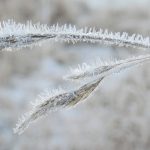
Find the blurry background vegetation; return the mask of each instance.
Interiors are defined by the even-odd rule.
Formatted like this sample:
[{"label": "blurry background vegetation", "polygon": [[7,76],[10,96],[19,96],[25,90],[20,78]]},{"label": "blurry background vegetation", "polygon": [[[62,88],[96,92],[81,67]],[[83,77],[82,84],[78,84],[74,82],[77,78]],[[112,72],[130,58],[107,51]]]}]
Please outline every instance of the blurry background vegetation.
[{"label": "blurry background vegetation", "polygon": [[[150,122],[150,75],[149,64],[136,68],[131,69],[120,74],[106,78],[94,95],[85,102],[72,109],[66,110],[59,112],[52,113],[46,118],[40,120],[29,128],[23,135],[19,136],[14,135],[12,130],[21,114],[27,111],[30,107],[29,102],[34,100],[39,93],[45,89],[57,88],[60,85],[67,87],[74,86],[69,83],[62,80],[62,77],[66,72],[70,66],[76,66],[77,64],[85,61],[88,62],[98,57],[108,60],[111,58],[125,58],[134,55],[147,53],[146,51],[103,46],[98,44],[91,44],[79,43],[75,45],[62,43],[54,43],[50,41],[44,44],[40,47],[35,47],[32,49],[25,49],[15,52],[1,52],[0,55],[0,150],[30,150],[34,149],[39,150],[100,150],[146,150],[150,149],[150,130],[149,126]],[[125,31],[131,33],[139,33],[147,37],[150,33],[150,9],[149,11],[150,1],[146,0],[128,0],[124,1],[118,0],[0,0],[0,21],[10,19],[14,19],[15,21],[24,23],[28,20],[32,20],[34,23],[39,22],[50,25],[57,23],[62,24],[72,24],[78,27],[86,27],[107,28],[112,31],[122,32]]]}]

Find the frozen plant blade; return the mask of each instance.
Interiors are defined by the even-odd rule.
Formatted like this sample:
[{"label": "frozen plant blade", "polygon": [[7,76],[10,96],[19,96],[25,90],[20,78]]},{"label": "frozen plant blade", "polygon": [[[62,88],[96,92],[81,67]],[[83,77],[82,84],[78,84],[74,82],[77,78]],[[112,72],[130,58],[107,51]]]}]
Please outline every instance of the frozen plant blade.
[{"label": "frozen plant blade", "polygon": [[31,47],[34,45],[38,45],[40,42],[52,39],[59,42],[59,41],[76,43],[77,42],[86,42],[95,43],[95,42],[108,45],[115,45],[121,47],[129,47],[143,49],[149,49],[150,47],[150,41],[149,37],[145,37],[145,38],[141,35],[132,34],[131,36],[127,34],[129,33],[116,33],[108,32],[108,30],[104,30],[104,32],[101,28],[99,31],[96,31],[95,28],[91,28],[88,30],[87,28],[83,29],[78,29],[77,30],[75,26],[68,25],[58,26],[59,25],[50,26],[39,24],[32,24],[32,22],[27,22],[26,24],[16,23],[12,20],[7,20],[9,21],[0,23],[0,50],[6,50],[19,49],[23,47]]},{"label": "frozen plant blade", "polygon": [[103,78],[99,78],[99,79],[92,81],[80,87],[75,90],[59,94],[48,98],[49,99],[42,100],[42,102],[34,106],[32,111],[31,111],[22,117],[22,119],[20,119],[14,130],[14,133],[22,134],[25,130],[26,129],[27,129],[30,124],[39,118],[46,115],[51,111],[55,111],[66,107],[70,107],[73,106],[81,101],[82,101],[88,97],[94,90],[99,84]]},{"label": "frozen plant blade", "polygon": [[117,73],[124,69],[132,67],[136,65],[142,64],[148,61],[150,61],[150,55],[146,54],[148,55],[143,55],[135,57],[133,57],[123,60],[114,61],[110,62],[106,62],[98,61],[97,63],[89,65],[85,63],[77,68],[71,70],[71,74],[66,76],[65,79],[75,80],[91,78],[98,77],[104,77],[114,73]]}]

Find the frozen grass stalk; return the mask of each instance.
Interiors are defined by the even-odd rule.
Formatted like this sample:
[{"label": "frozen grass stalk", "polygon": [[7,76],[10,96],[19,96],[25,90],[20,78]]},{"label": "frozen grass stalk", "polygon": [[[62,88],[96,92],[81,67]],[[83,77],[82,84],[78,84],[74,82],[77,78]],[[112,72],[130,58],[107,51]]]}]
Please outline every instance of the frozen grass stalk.
[{"label": "frozen grass stalk", "polygon": [[31,123],[41,117],[46,115],[47,114],[51,111],[55,111],[66,107],[71,107],[75,105],[81,101],[85,100],[99,84],[100,82],[103,78],[99,78],[101,79],[97,79],[86,84],[75,90],[63,93],[61,93],[57,95],[47,98],[49,99],[44,99],[37,105],[35,104],[33,108],[33,110],[26,114],[21,117],[21,119],[19,119],[18,124],[17,123],[15,130],[14,128],[14,133],[16,133],[20,134],[24,132],[24,131],[30,124]]},{"label": "frozen grass stalk", "polygon": [[117,73],[124,69],[132,67],[138,65],[140,65],[146,62],[150,61],[150,55],[146,54],[148,55],[143,55],[135,57],[136,56],[127,59],[114,61],[106,62],[102,62],[104,61],[99,60],[95,63],[89,64],[84,63],[80,66],[77,67],[79,68],[72,69],[70,74],[65,76],[64,78],[66,79],[73,80],[77,80],[91,78],[100,77],[104,77],[112,74],[113,73]]},{"label": "frozen grass stalk", "polygon": [[0,50],[10,50],[19,49],[23,47],[32,47],[33,45],[37,45],[43,41],[49,40],[68,42],[76,43],[79,42],[84,42],[99,43],[109,45],[115,45],[121,47],[129,47],[141,49],[149,49],[150,47],[150,41],[149,37],[145,37],[145,38],[141,35],[135,35],[137,34],[129,35],[125,32],[121,33],[117,32],[117,33],[110,32],[107,30],[97,30],[94,28],[89,28],[78,29],[77,30],[75,26],[68,25],[64,25],[60,26],[56,25],[51,26],[43,25],[39,23],[35,24],[33,24],[29,20],[26,24],[16,23],[12,20],[8,20],[8,21],[0,23]]}]

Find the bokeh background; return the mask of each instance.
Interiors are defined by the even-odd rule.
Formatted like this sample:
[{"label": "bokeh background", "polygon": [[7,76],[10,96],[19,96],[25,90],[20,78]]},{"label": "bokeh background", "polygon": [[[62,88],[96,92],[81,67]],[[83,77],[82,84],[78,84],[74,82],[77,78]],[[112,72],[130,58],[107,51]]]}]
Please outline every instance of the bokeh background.
[{"label": "bokeh background", "polygon": [[[21,114],[26,112],[31,109],[30,102],[35,100],[38,94],[47,88],[51,89],[59,87],[60,85],[68,88],[74,86],[74,84],[62,80],[62,76],[66,74],[69,66],[75,66],[80,63],[84,62],[88,62],[98,57],[107,60],[114,58],[125,58],[134,55],[138,55],[148,53],[148,51],[112,47],[96,44],[79,43],[74,45],[63,43],[56,43],[49,41],[40,46],[32,49],[25,49],[15,52],[1,52],[0,55],[0,150],[91,150],[146,150],[150,149],[150,74],[149,63],[145,65],[125,71],[119,74],[108,77],[104,80],[94,94],[85,102],[78,105],[74,108],[51,113],[48,117],[40,120],[28,128],[25,133],[20,136],[14,135],[12,130]],[[78,28],[85,27],[107,28],[112,31],[122,32],[125,31],[131,33],[139,33],[147,37],[150,33],[150,0],[128,0],[124,1],[118,0],[0,0],[0,21],[10,19],[14,19],[15,21],[24,23],[28,20],[35,22],[39,22],[50,25],[57,23],[62,24],[66,23],[76,25]]]}]

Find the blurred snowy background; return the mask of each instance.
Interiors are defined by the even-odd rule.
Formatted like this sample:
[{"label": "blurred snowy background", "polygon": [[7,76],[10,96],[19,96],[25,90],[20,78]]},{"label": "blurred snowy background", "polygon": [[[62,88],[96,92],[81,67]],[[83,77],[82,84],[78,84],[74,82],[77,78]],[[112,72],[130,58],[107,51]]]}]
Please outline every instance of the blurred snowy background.
[{"label": "blurred snowy background", "polygon": [[[62,80],[62,76],[64,75],[70,66],[76,66],[77,64],[85,61],[88,62],[98,57],[108,60],[114,58],[125,58],[133,55],[137,55],[147,53],[146,51],[103,46],[98,44],[86,44],[79,43],[75,45],[60,43],[54,43],[49,41],[42,45],[42,47],[35,47],[32,49],[25,49],[15,52],[1,52],[0,55],[0,150],[90,150],[146,150],[150,149],[150,77],[149,63],[137,68],[133,68],[120,74],[106,78],[93,96],[89,98],[86,102],[76,106],[75,108],[58,112],[52,113],[46,118],[40,120],[36,123],[30,126],[28,130],[21,136],[14,135],[12,130],[21,114],[28,111],[31,108],[30,101],[34,101],[39,93],[48,88],[51,89],[56,88],[61,85],[65,87],[71,87],[71,83]],[[128,0],[124,1],[118,0],[0,0],[0,21],[6,20],[11,18],[18,22],[24,23],[28,20],[35,22],[39,22],[50,25],[57,23],[61,24],[68,23],[74,24],[78,27],[86,27],[107,28],[112,31],[126,31],[130,33],[139,33],[145,36],[150,35],[150,0]]]}]

